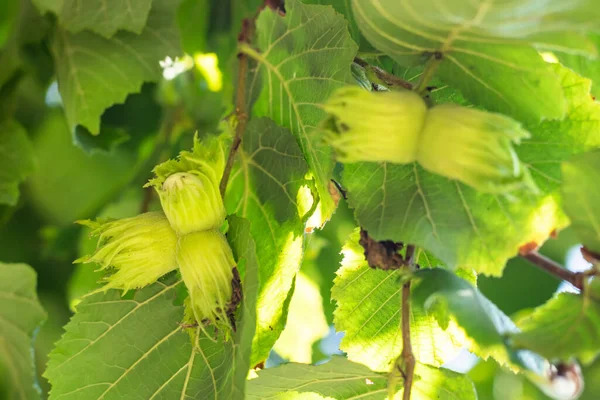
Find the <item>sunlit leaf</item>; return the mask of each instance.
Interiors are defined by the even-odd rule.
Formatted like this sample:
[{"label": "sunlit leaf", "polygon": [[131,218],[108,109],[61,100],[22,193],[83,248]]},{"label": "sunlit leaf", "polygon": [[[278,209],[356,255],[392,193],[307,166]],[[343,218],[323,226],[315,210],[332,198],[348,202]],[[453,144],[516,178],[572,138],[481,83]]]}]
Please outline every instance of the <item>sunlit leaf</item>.
[{"label": "sunlit leaf", "polygon": [[[377,371],[390,371],[394,361],[402,349],[402,341],[400,325],[401,319],[401,284],[399,271],[383,271],[370,268],[364,257],[364,250],[358,243],[357,230],[343,248],[344,259],[335,279],[331,298],[337,302],[337,307],[334,313],[334,323],[336,330],[344,333],[340,348],[347,353],[350,360],[362,363]],[[461,336],[455,337],[448,331],[441,329],[433,315],[427,315],[423,307],[411,307],[411,340],[416,359],[420,362],[438,366],[454,357],[462,345]]]},{"label": "sunlit leaf", "polygon": [[[244,279],[243,283],[245,299],[241,309],[234,341],[224,342],[220,334],[216,340],[205,338],[198,328],[192,328],[194,335],[190,335],[180,326],[183,316],[183,306],[174,303],[177,292],[183,289],[182,282],[172,278],[139,291],[131,298],[125,298],[116,290],[90,295],[77,305],[77,312],[65,328],[66,332],[53,351],[45,375],[52,384],[51,399],[111,399],[130,398],[161,399],[218,397],[230,398],[243,394],[246,375],[249,367],[249,350],[255,322],[253,315],[254,297],[257,283],[254,242],[250,236],[247,222],[233,218],[231,222],[229,237],[233,249],[243,266]],[[195,336],[193,347],[191,336]]]},{"label": "sunlit leaf", "polygon": [[256,21],[258,52],[248,45],[241,49],[257,62],[256,70],[249,78],[249,89],[252,97],[257,98],[252,111],[258,116],[268,116],[281,126],[288,128],[295,137],[314,176],[321,203],[321,222],[328,220],[334,210],[335,206],[328,189],[333,166],[331,149],[323,143],[321,136],[315,129],[326,114],[320,107],[335,89],[353,82],[350,66],[358,48],[350,37],[346,21],[329,6],[304,5],[297,0],[290,0],[285,3],[286,13],[283,17],[267,6]]},{"label": "sunlit leaf", "polygon": [[428,173],[417,165],[396,165],[388,163],[358,163],[345,165],[343,181],[348,191],[349,202],[354,208],[359,223],[376,239],[413,243],[431,252],[449,267],[468,268],[487,275],[500,275],[508,259],[517,254],[519,247],[529,242],[542,243],[554,229],[564,227],[567,223],[558,201],[561,180],[560,163],[573,155],[600,146],[600,108],[589,96],[589,81],[558,65],[554,65],[557,74],[561,76],[563,87],[569,101],[568,115],[564,121],[548,121],[527,126],[533,137],[516,147],[519,157],[530,169],[535,182],[542,192],[540,196],[520,192],[505,196],[479,193],[463,184]]},{"label": "sunlit leaf", "polygon": [[301,152],[292,135],[284,128],[279,127],[272,121],[266,118],[252,120],[248,125],[238,156],[239,162],[236,170],[231,177],[226,198],[227,211],[252,220],[251,229],[259,251],[257,255],[259,264],[260,285],[258,299],[258,312],[257,332],[254,339],[252,361],[253,365],[265,360],[284,327],[287,310],[295,275],[300,266],[302,252],[304,227],[299,214],[298,193],[301,187],[309,182],[304,178],[308,169]]},{"label": "sunlit leaf", "polygon": [[[352,362],[342,357],[334,356],[332,360],[324,364],[314,366],[292,363],[259,372],[259,377],[250,381],[248,385],[248,399],[297,399],[332,398],[340,400],[362,398],[375,400],[386,398],[387,392],[387,375],[374,372],[363,365]],[[449,400],[454,399],[473,400],[477,398],[472,382],[465,376],[443,369],[439,369],[418,363],[415,369],[416,379],[412,388],[411,399],[418,400]],[[399,392],[394,398],[401,399],[402,388]],[[306,397],[307,393],[314,397]]]},{"label": "sunlit leaf", "polygon": [[3,160],[0,164],[0,205],[4,204],[12,206],[16,205],[19,195],[18,185],[34,170],[34,158],[32,146],[23,127],[13,120],[0,123],[0,160]]}]

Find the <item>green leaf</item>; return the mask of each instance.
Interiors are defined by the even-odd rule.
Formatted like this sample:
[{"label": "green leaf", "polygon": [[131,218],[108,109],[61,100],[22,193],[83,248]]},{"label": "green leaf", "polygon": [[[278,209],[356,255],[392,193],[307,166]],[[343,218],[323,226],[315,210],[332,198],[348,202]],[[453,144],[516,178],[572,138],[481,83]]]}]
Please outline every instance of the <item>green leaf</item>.
[{"label": "green leaf", "polygon": [[[596,97],[600,97],[600,60],[596,57],[591,57],[588,55],[574,54],[557,51],[555,54],[562,64],[572,69],[579,74],[592,80],[593,84],[592,83],[591,93]],[[600,48],[600,35],[594,34],[590,36],[590,40],[595,44],[597,48]]]},{"label": "green leaf", "polygon": [[86,218],[102,207],[108,199],[130,182],[136,171],[134,155],[117,148],[112,154],[95,154],[89,157],[80,149],[73,145],[71,136],[63,112],[56,110],[46,116],[34,133],[33,145],[37,167],[27,182],[28,198],[43,218],[55,224],[61,225],[72,224],[74,220]]},{"label": "green leaf", "polygon": [[485,359],[491,356],[502,364],[508,365],[510,358],[504,339],[505,334],[517,330],[515,324],[490,301],[468,282],[448,271],[438,268],[436,269],[423,269],[415,273],[415,283],[412,293],[413,305],[424,308],[429,314],[445,316],[450,315],[463,330],[470,340],[470,350]]},{"label": "green leaf", "polygon": [[600,351],[600,282],[594,281],[585,289],[581,295],[570,293],[560,293],[517,323],[523,332],[512,336],[515,346],[528,348],[550,359],[559,359],[566,360],[572,357],[577,357],[585,363],[591,362]]},{"label": "green leaf", "polygon": [[[491,357],[500,364],[512,370],[521,372],[533,383],[544,390],[558,391],[550,378],[553,367],[550,362],[532,351],[536,351],[537,347],[533,346],[523,346],[526,350],[515,349],[507,338],[511,335],[519,335],[519,329],[511,319],[507,316],[468,282],[448,271],[439,268],[417,271],[415,275],[415,283],[412,293],[413,307],[421,307],[436,317],[440,323],[447,324],[449,319],[451,328],[455,323],[467,337],[469,344],[469,350],[484,359]],[[532,341],[537,340],[532,335]]]},{"label": "green leaf", "polygon": [[204,52],[207,48],[207,34],[209,27],[210,18],[211,14],[210,9],[211,5],[208,0],[182,0],[177,11],[177,20],[180,32],[182,45],[185,52],[189,54],[193,54],[197,52]]},{"label": "green leaf", "polygon": [[[548,2],[528,1],[527,5],[514,3],[506,4],[457,0],[449,7],[435,0],[398,2],[394,0],[353,0],[353,11],[362,32],[375,47],[385,52],[401,64],[407,66],[419,64],[436,54],[432,64],[439,65],[437,72],[444,81],[458,89],[472,102],[494,111],[504,112],[524,121],[536,122],[546,119],[561,119],[567,109],[559,79],[532,46],[554,49],[568,49],[574,52],[594,54],[595,46],[583,33],[598,30],[598,9],[593,0],[582,1],[566,7],[558,0]],[[524,22],[515,24],[516,17]]]},{"label": "green leaf", "polygon": [[19,1],[15,0],[4,0],[0,5],[0,48],[2,48],[6,42],[11,33],[18,14],[19,8]]},{"label": "green leaf", "polygon": [[[249,347],[255,321],[252,315],[256,284],[255,248],[249,233],[248,222],[233,217],[230,227],[229,239],[243,269],[244,279],[244,298],[234,342],[209,339],[199,333],[190,335],[179,325],[183,317],[183,306],[173,304],[177,292],[184,289],[182,283],[171,278],[136,292],[133,298],[125,298],[118,292],[113,290],[88,296],[77,306],[77,312],[65,328],[66,332],[50,355],[50,360],[45,375],[53,386],[50,399],[120,399],[124,398],[165,399],[179,398],[186,399],[221,397],[234,399],[234,393],[243,393],[248,367]],[[195,336],[195,346],[192,347],[191,336]]]},{"label": "green leaf", "polygon": [[329,5],[333,7],[335,11],[344,16],[348,23],[348,29],[352,39],[356,43],[360,43],[361,39],[361,35],[356,22],[353,15],[352,10],[351,4],[349,0],[303,0],[303,3],[310,4]]},{"label": "green leaf", "polygon": [[563,201],[565,210],[571,220],[573,228],[584,245],[593,252],[600,253],[600,189],[597,184],[600,180],[600,152],[596,151],[580,155],[568,162],[563,163],[562,167],[563,183]]},{"label": "green leaf", "polygon": [[568,116],[562,121],[548,121],[527,126],[533,137],[516,147],[519,157],[530,169],[533,179],[542,192],[540,196],[524,193],[516,193],[511,197],[479,193],[463,184],[428,173],[417,165],[396,165],[388,163],[358,163],[345,165],[342,181],[348,192],[349,201],[361,226],[375,239],[412,243],[429,251],[451,268],[465,268],[489,275],[499,276],[509,258],[517,254],[519,247],[530,242],[542,243],[553,229],[565,227],[568,222],[560,209],[558,192],[561,182],[560,163],[573,155],[600,146],[600,138],[596,133],[600,126],[600,107],[589,97],[589,81],[556,64],[552,67],[561,78],[564,91],[569,101]]},{"label": "green leaf", "polygon": [[309,182],[304,178],[308,171],[306,163],[299,148],[290,132],[266,118],[251,120],[247,127],[238,156],[239,162],[230,179],[226,199],[227,210],[252,221],[251,230],[257,244],[260,281],[257,310],[258,316],[257,329],[253,345],[252,366],[265,360],[284,327],[292,286],[302,258],[304,225],[299,215],[300,209],[298,194],[302,187]]},{"label": "green leaf", "polygon": [[170,0],[154,0],[147,24],[139,36],[129,32],[121,32],[109,39],[90,32],[73,34],[60,30],[56,33],[53,45],[53,51],[59,87],[70,128],[74,129],[77,125],[83,125],[94,135],[100,133],[100,117],[106,108],[116,103],[123,103],[129,93],[139,92],[144,82],[157,80],[162,76],[159,61],[168,56],[174,57],[180,53],[178,32],[175,22],[175,8]]},{"label": "green leaf", "polygon": [[0,158],[2,162],[0,165],[0,204],[4,204],[12,206],[16,205],[19,195],[18,185],[34,170],[34,157],[32,147],[25,130],[16,122],[11,120],[0,123]]},{"label": "green leaf", "polygon": [[[332,290],[332,299],[338,303],[334,315],[334,324],[337,331],[344,332],[340,348],[347,353],[350,360],[362,363],[377,371],[390,371],[393,363],[402,349],[402,340],[400,327],[401,317],[401,276],[399,271],[383,271],[370,268],[364,257],[364,250],[358,243],[359,234],[356,230],[342,249],[344,257],[341,267],[337,273]],[[455,336],[456,331],[441,329],[433,315],[427,315],[423,307],[412,307],[411,331],[412,348],[416,358],[419,362],[438,366],[453,358],[462,346],[461,335]]]},{"label": "green leaf", "polygon": [[[387,393],[387,376],[370,370],[363,365],[352,362],[342,357],[334,356],[330,362],[316,366],[292,363],[277,367],[260,371],[259,376],[248,383],[248,399],[293,399],[332,398],[340,400],[361,398],[370,399],[384,399]],[[415,400],[448,400],[452,399],[473,400],[477,398],[472,382],[465,376],[443,369],[439,369],[418,363],[415,369],[416,379],[413,386],[411,398]],[[314,397],[305,397],[305,394],[313,394]],[[290,392],[295,394],[290,396]]]},{"label": "green leaf", "polygon": [[249,88],[252,98],[257,98],[252,111],[256,116],[268,116],[281,126],[288,128],[294,135],[314,176],[321,203],[321,224],[330,218],[335,206],[328,189],[333,167],[331,149],[324,144],[316,128],[326,114],[320,107],[335,89],[353,82],[350,66],[358,48],[349,36],[346,20],[329,6],[304,5],[297,0],[288,0],[286,4],[286,13],[284,17],[268,7],[263,10],[256,22],[258,52],[251,45],[240,48],[258,63],[254,74],[249,76]]},{"label": "green leaf", "polygon": [[39,302],[36,293],[36,274],[32,268],[24,264],[5,264],[0,262],[0,371],[6,374],[6,379],[0,380],[8,382],[8,400],[30,400],[40,397],[40,391],[37,385],[32,349],[35,333],[46,318],[46,314]]},{"label": "green leaf", "polygon": [[73,33],[78,33],[84,30],[90,30],[103,36],[108,39],[115,35],[120,29],[138,34],[144,29],[153,0],[128,0],[124,2],[120,0],[89,0],[82,4],[77,0],[32,0],[42,13],[50,11],[57,14],[60,25]]}]

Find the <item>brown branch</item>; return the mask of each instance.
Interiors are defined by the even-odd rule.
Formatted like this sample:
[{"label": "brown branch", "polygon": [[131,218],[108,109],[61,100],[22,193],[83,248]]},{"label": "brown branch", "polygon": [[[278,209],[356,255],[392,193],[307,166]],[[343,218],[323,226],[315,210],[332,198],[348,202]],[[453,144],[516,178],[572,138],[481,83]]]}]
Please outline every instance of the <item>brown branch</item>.
[{"label": "brown branch", "polygon": [[387,270],[396,270],[406,265],[405,261],[402,256],[398,253],[402,248],[404,244],[391,241],[377,241],[370,237],[367,231],[361,228],[359,244],[364,248],[364,254],[368,264],[372,268]]},{"label": "brown branch", "polygon": [[[402,302],[401,306],[402,310],[402,319],[401,323],[402,327],[402,339],[403,347],[401,355],[404,363],[404,368],[403,372],[404,382],[403,400],[410,400],[412,385],[414,378],[414,372],[416,361],[412,349],[410,333],[410,317],[411,311],[410,306],[411,280],[407,280],[403,285],[402,290]],[[411,269],[415,266],[415,245],[408,245],[406,251],[406,260],[408,268]]]},{"label": "brown branch", "polygon": [[359,57],[355,57],[354,62],[360,66],[365,69],[368,77],[371,81],[375,83],[382,84],[390,88],[401,87],[408,90],[412,90],[413,86],[410,82],[404,80],[378,67],[371,65],[366,61]]},{"label": "brown branch", "polygon": [[[220,184],[220,194],[224,197],[235,158],[236,153],[241,144],[249,117],[248,114],[246,96],[246,83],[248,72],[248,64],[249,62],[247,53],[239,52],[238,57],[239,63],[238,70],[235,113],[237,120],[237,125],[235,131],[235,135],[232,144],[230,148],[222,178]],[[242,21],[242,29],[238,37],[238,43],[245,43],[249,44],[254,34],[255,26],[255,18],[249,18]]]},{"label": "brown branch", "polygon": [[[390,374],[388,384],[388,398],[394,398],[395,394],[397,379],[401,376],[403,380],[403,400],[410,400],[411,391],[414,378],[414,372],[416,361],[412,349],[410,333],[410,327],[411,307],[410,303],[411,289],[411,282],[410,278],[403,283],[401,301],[401,317],[402,351],[395,361],[394,366]],[[415,264],[416,250],[414,245],[407,245],[404,258],[398,252],[403,248],[403,244],[390,241],[377,241],[370,237],[365,229],[361,229],[359,243],[364,249],[364,255],[370,267],[385,270],[395,270],[403,267],[411,271],[419,267]]]},{"label": "brown branch", "polygon": [[569,271],[559,264],[547,257],[535,251],[524,253],[520,255],[532,264],[553,276],[570,283],[570,284],[579,289],[582,290],[584,286],[585,273],[575,272]]}]

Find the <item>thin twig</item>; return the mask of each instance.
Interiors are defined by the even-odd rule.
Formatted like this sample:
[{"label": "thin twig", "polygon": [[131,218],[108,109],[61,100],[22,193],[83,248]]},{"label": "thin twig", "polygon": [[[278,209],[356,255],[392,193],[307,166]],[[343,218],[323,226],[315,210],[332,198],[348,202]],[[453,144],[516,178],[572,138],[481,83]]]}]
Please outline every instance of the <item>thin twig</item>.
[{"label": "thin twig", "polygon": [[580,290],[582,290],[584,285],[585,274],[583,273],[569,271],[559,264],[547,257],[535,251],[532,251],[521,255],[525,259],[531,263],[549,274],[569,283]]},{"label": "thin twig", "polygon": [[[232,144],[230,148],[222,178],[220,184],[220,194],[224,197],[231,172],[234,162],[236,153],[241,144],[246,127],[249,118],[248,114],[246,98],[246,83],[248,71],[248,54],[239,51],[238,56],[239,63],[238,70],[236,100],[235,112],[237,119],[237,125],[235,131],[235,135]],[[238,43],[244,43],[249,44],[254,33],[254,18],[243,19],[242,30],[238,37]]]},{"label": "thin twig", "polygon": [[437,69],[441,62],[443,57],[443,53],[435,51],[430,58],[426,64],[422,75],[419,81],[414,90],[419,94],[423,96],[427,94],[429,90],[429,83],[435,74]]},{"label": "thin twig", "polygon": [[[403,370],[404,383],[403,400],[410,400],[412,385],[414,377],[415,359],[412,349],[410,333],[410,316],[411,312],[410,305],[411,280],[407,280],[403,285],[402,290],[402,339],[403,347],[401,355],[404,362],[404,372]],[[414,267],[415,251],[415,245],[408,245],[406,251],[406,260],[408,268],[411,269]]]}]

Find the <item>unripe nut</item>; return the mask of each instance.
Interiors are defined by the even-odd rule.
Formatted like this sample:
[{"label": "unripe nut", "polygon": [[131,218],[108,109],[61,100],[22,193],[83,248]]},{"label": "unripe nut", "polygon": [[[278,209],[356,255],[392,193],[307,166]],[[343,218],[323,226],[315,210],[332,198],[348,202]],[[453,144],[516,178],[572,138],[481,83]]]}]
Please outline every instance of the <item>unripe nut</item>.
[{"label": "unripe nut", "polygon": [[209,176],[197,171],[175,173],[167,177],[158,192],[163,209],[172,227],[180,236],[193,232],[219,228],[223,224],[226,214],[225,208],[219,191],[218,184]]},{"label": "unripe nut", "polygon": [[235,263],[231,249],[225,237],[217,230],[209,230],[205,231],[195,232],[180,237],[178,241],[176,256],[180,271],[190,297],[190,303],[195,319],[200,323],[208,320],[214,323],[221,322],[228,324],[227,309],[231,300],[232,288],[233,270]]},{"label": "unripe nut", "polygon": [[427,106],[419,94],[409,91],[370,92],[358,87],[351,86],[342,88],[335,92],[323,108],[332,116],[325,123],[326,139],[336,151],[338,160],[345,163],[365,161],[376,162],[410,163],[416,160],[417,147],[427,112]]}]

